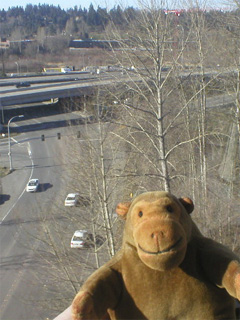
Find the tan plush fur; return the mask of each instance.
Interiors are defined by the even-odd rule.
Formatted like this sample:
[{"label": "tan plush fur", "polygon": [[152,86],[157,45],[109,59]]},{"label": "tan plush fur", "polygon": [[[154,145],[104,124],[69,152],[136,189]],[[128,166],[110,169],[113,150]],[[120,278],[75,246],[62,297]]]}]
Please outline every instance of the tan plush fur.
[{"label": "tan plush fur", "polygon": [[122,248],[110,261],[100,268],[89,277],[76,296],[72,305],[73,319],[138,319],[161,320],[212,320],[235,319],[234,304],[234,298],[240,299],[240,265],[238,257],[224,246],[210,239],[204,237],[193,222],[190,215],[194,207],[192,201],[188,198],[182,198],[178,199],[170,193],[159,191],[141,194],[131,203],[120,203],[117,208],[117,213],[126,220]]}]

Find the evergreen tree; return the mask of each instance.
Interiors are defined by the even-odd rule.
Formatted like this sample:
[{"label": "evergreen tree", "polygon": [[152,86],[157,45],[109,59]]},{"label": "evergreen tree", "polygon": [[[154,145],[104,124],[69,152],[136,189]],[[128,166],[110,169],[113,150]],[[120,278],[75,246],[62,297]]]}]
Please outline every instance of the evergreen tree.
[{"label": "evergreen tree", "polygon": [[97,14],[92,4],[91,3],[88,11],[87,20],[88,25],[92,26],[97,25]]}]

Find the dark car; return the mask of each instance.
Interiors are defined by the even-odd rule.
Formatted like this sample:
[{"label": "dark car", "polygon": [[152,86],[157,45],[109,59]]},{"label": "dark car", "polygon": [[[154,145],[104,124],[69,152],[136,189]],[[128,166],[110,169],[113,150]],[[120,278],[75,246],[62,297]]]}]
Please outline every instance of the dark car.
[{"label": "dark car", "polygon": [[26,87],[30,87],[32,85],[28,82],[20,82],[16,84],[16,88]]}]

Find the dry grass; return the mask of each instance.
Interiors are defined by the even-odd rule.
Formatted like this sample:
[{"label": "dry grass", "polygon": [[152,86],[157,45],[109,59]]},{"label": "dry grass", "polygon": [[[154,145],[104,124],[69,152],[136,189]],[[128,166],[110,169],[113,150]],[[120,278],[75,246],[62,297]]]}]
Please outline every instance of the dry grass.
[{"label": "dry grass", "polygon": [[0,167],[0,178],[4,177],[9,174],[10,171],[9,168],[5,167]]}]

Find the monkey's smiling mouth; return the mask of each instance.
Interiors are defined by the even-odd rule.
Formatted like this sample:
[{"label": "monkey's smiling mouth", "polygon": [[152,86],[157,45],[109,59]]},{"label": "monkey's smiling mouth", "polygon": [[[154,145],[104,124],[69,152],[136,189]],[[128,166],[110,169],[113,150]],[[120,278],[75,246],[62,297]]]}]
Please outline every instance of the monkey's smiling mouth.
[{"label": "monkey's smiling mouth", "polygon": [[178,241],[177,239],[177,242],[176,242],[171,246],[168,248],[163,250],[159,250],[155,252],[149,251],[144,249],[138,244],[139,249],[145,253],[153,255],[157,255],[159,254],[166,253],[176,248],[182,240],[181,236]]}]

